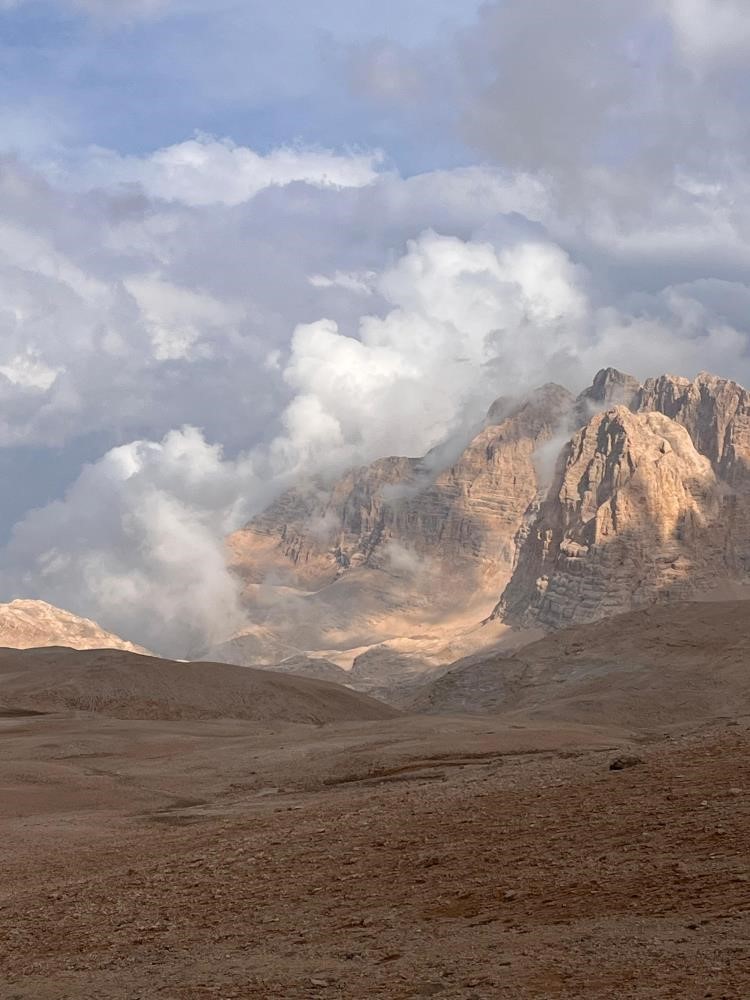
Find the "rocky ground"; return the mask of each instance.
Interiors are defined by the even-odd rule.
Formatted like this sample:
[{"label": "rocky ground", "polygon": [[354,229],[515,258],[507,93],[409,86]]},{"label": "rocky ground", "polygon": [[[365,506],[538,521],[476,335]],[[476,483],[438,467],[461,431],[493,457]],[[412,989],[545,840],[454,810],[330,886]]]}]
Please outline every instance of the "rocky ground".
[{"label": "rocky ground", "polygon": [[[744,998],[750,995],[750,718],[716,722],[684,735],[631,737],[620,732],[511,726],[493,718],[404,720],[334,727],[251,730],[247,723],[135,723],[87,718],[18,717],[1,720],[0,811],[0,994],[3,1000],[273,998],[590,998]],[[642,759],[634,766],[611,772],[611,761],[624,752]]]}]

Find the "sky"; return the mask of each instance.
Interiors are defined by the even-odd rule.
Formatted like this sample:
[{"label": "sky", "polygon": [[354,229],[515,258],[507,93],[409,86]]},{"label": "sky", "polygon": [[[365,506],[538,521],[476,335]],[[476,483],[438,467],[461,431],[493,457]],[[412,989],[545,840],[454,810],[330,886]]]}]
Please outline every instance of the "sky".
[{"label": "sky", "polygon": [[640,376],[710,370],[750,385],[750,118],[750,8],[741,0],[463,0],[317,0],[278,0],[0,0],[0,538],[0,599],[36,597],[58,604],[161,652],[184,656],[224,637],[243,620],[236,585],[224,566],[223,538],[300,476],[357,465],[387,454],[416,454],[469,435],[493,398],[553,379],[580,390],[602,366],[614,365]]}]

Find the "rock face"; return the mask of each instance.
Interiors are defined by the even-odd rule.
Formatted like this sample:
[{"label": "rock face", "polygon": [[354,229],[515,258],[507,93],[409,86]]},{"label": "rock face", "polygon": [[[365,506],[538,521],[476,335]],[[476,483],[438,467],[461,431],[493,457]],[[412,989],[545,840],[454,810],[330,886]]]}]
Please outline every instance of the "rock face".
[{"label": "rock face", "polygon": [[[299,651],[328,653],[349,650],[371,669],[365,647],[398,639],[433,641],[427,626],[459,628],[489,616],[514,628],[548,630],[618,614],[643,604],[692,600],[712,590],[726,597],[743,596],[750,581],[750,393],[734,382],[704,373],[692,380],[667,374],[644,382],[611,368],[602,370],[577,398],[558,385],[546,385],[519,403],[500,398],[491,408],[484,427],[454,461],[444,463],[437,452],[421,458],[390,457],[349,472],[333,484],[309,482],[289,491],[229,540],[233,566],[243,579],[253,627],[234,641],[260,658],[259,631],[286,656]],[[397,657],[382,657],[383,669],[395,669]],[[417,650],[408,661],[430,663]]]},{"label": "rock face", "polygon": [[671,376],[652,379],[636,390],[632,380],[605,371],[581,399],[598,398],[607,404],[613,397],[611,386],[628,406],[620,405],[595,415],[574,436],[561,453],[553,485],[519,547],[517,566],[494,614],[511,624],[554,628],[613,615],[645,603],[686,600],[721,583],[742,583],[750,578],[750,394],[735,383],[704,374],[692,381]]},{"label": "rock face", "polygon": [[636,399],[635,408],[640,411],[659,411],[687,429],[698,451],[709,458],[718,476],[732,487],[750,488],[750,392],[732,381],[702,372],[694,381],[667,375],[646,381]]},{"label": "rock face", "polygon": [[[366,569],[378,593],[368,592],[368,622],[413,607],[429,607],[433,613],[446,606],[454,609],[484,593],[489,600],[508,581],[515,556],[515,538],[540,487],[538,450],[568,428],[574,400],[570,393],[558,385],[546,385],[515,406],[500,400],[491,409],[486,425],[452,464],[440,470],[436,454],[417,459],[398,457],[383,459],[348,473],[328,488],[319,481],[290,490],[229,540],[233,567],[246,582],[246,594],[257,623],[285,617],[293,595],[310,605],[310,591],[315,591],[320,627],[325,630],[330,608],[321,609],[324,599],[351,607],[355,590],[365,586],[361,571]],[[274,603],[282,605],[282,614],[273,616]],[[281,629],[286,642],[295,633]],[[305,639],[310,642],[310,622],[308,617]],[[293,644],[311,648],[295,636]],[[264,619],[264,600],[270,616]],[[388,633],[368,639],[377,642]]]},{"label": "rock face", "polygon": [[623,405],[629,408],[637,408],[642,388],[641,384],[636,378],[612,368],[608,368],[599,371],[594,378],[592,385],[581,393],[577,401],[577,413],[581,424],[585,423],[591,416],[602,410],[618,405]]},{"label": "rock face", "polygon": [[6,604],[0,604],[0,647],[24,649],[57,646],[79,649],[97,649],[104,648],[126,650],[132,652],[146,653],[146,650],[104,630],[96,623],[41,601],[19,599]]}]

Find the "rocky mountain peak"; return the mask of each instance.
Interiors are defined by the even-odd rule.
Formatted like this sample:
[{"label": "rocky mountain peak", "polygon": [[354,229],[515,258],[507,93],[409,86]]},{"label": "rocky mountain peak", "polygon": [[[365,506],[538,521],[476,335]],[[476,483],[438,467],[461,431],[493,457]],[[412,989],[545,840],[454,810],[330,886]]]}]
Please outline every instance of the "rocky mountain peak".
[{"label": "rocky mountain peak", "polygon": [[600,370],[595,376],[591,386],[582,392],[578,398],[579,403],[589,407],[589,413],[583,413],[585,417],[590,416],[592,411],[615,405],[623,405],[631,409],[641,390],[641,384],[635,377],[621,372],[614,368],[610,367]]},{"label": "rocky mountain peak", "polygon": [[739,490],[742,450],[747,444],[745,391],[733,383],[707,375],[691,380],[666,376],[646,382],[629,407],[621,405],[596,414],[571,439],[561,455],[556,478],[519,551],[516,569],[495,613],[510,623],[554,628],[604,617],[643,603],[686,599],[723,581],[744,580],[750,571],[750,494]]},{"label": "rocky mountain peak", "polygon": [[9,603],[0,605],[0,647],[25,649],[58,646],[79,649],[117,649],[146,654],[145,649],[101,628],[97,623],[39,600],[17,599]]},{"label": "rocky mountain peak", "polygon": [[[439,448],[422,459],[388,458],[346,473],[332,484],[299,484],[229,539],[233,567],[246,582],[246,596],[256,624],[270,625],[292,645],[299,645],[298,624],[302,615],[307,641],[316,633],[323,647],[345,633],[380,642],[386,619],[410,620],[460,611],[462,607],[485,602],[488,614],[512,570],[518,533],[541,488],[536,456],[542,447],[568,432],[575,397],[564,387],[550,383],[517,400],[500,399],[491,407],[487,422],[458,455],[441,467]],[[259,608],[260,589],[267,600],[270,586],[280,601]],[[291,596],[297,601],[290,621]]]},{"label": "rocky mountain peak", "polygon": [[656,410],[663,413],[686,428],[699,451],[707,456],[720,476],[734,486],[750,486],[750,393],[736,382],[707,373],[701,373],[693,380],[671,376],[663,376],[645,382],[638,401],[638,411]]},{"label": "rocky mountain peak", "polygon": [[234,568],[244,578],[251,620],[281,646],[322,651],[375,644],[456,615],[488,614],[496,603],[495,616],[512,626],[550,629],[626,611],[638,604],[688,599],[718,585],[739,586],[750,579],[750,394],[735,382],[705,372],[692,379],[666,374],[643,382],[614,368],[603,368],[578,398],[552,382],[517,400],[502,396],[490,407],[485,424],[457,456],[455,449],[437,448],[423,458],[391,457],[348,472],[332,483],[298,484],[230,539]]}]

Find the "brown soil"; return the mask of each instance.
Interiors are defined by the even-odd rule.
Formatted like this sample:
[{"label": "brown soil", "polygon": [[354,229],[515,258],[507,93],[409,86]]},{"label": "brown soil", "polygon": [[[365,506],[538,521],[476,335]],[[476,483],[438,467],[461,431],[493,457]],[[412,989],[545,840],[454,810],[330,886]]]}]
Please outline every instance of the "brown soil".
[{"label": "brown soil", "polygon": [[21,709],[53,712],[69,710],[91,712],[126,719],[179,720],[209,718],[233,718],[267,722],[277,721],[315,723],[386,719],[397,715],[396,710],[343,686],[319,680],[219,663],[190,663],[173,661],[111,649],[79,651],[60,647],[28,650],[0,649],[0,709]]},{"label": "brown soil", "polygon": [[[504,723],[497,719],[424,718],[331,727],[257,728],[241,722],[160,723],[50,717],[0,719],[0,844],[0,995],[3,1000],[273,998],[546,998],[744,998],[750,995],[750,732],[747,719],[707,725],[687,735],[645,741],[614,731]],[[614,756],[634,753],[644,762],[617,772],[608,770]]]},{"label": "brown soil", "polygon": [[450,671],[401,701],[412,710],[435,712],[516,712],[550,721],[559,720],[659,729],[696,724],[703,720],[750,711],[750,602],[686,603],[669,607],[648,607],[599,622],[567,628],[525,646],[509,656],[476,656],[458,662]]}]

